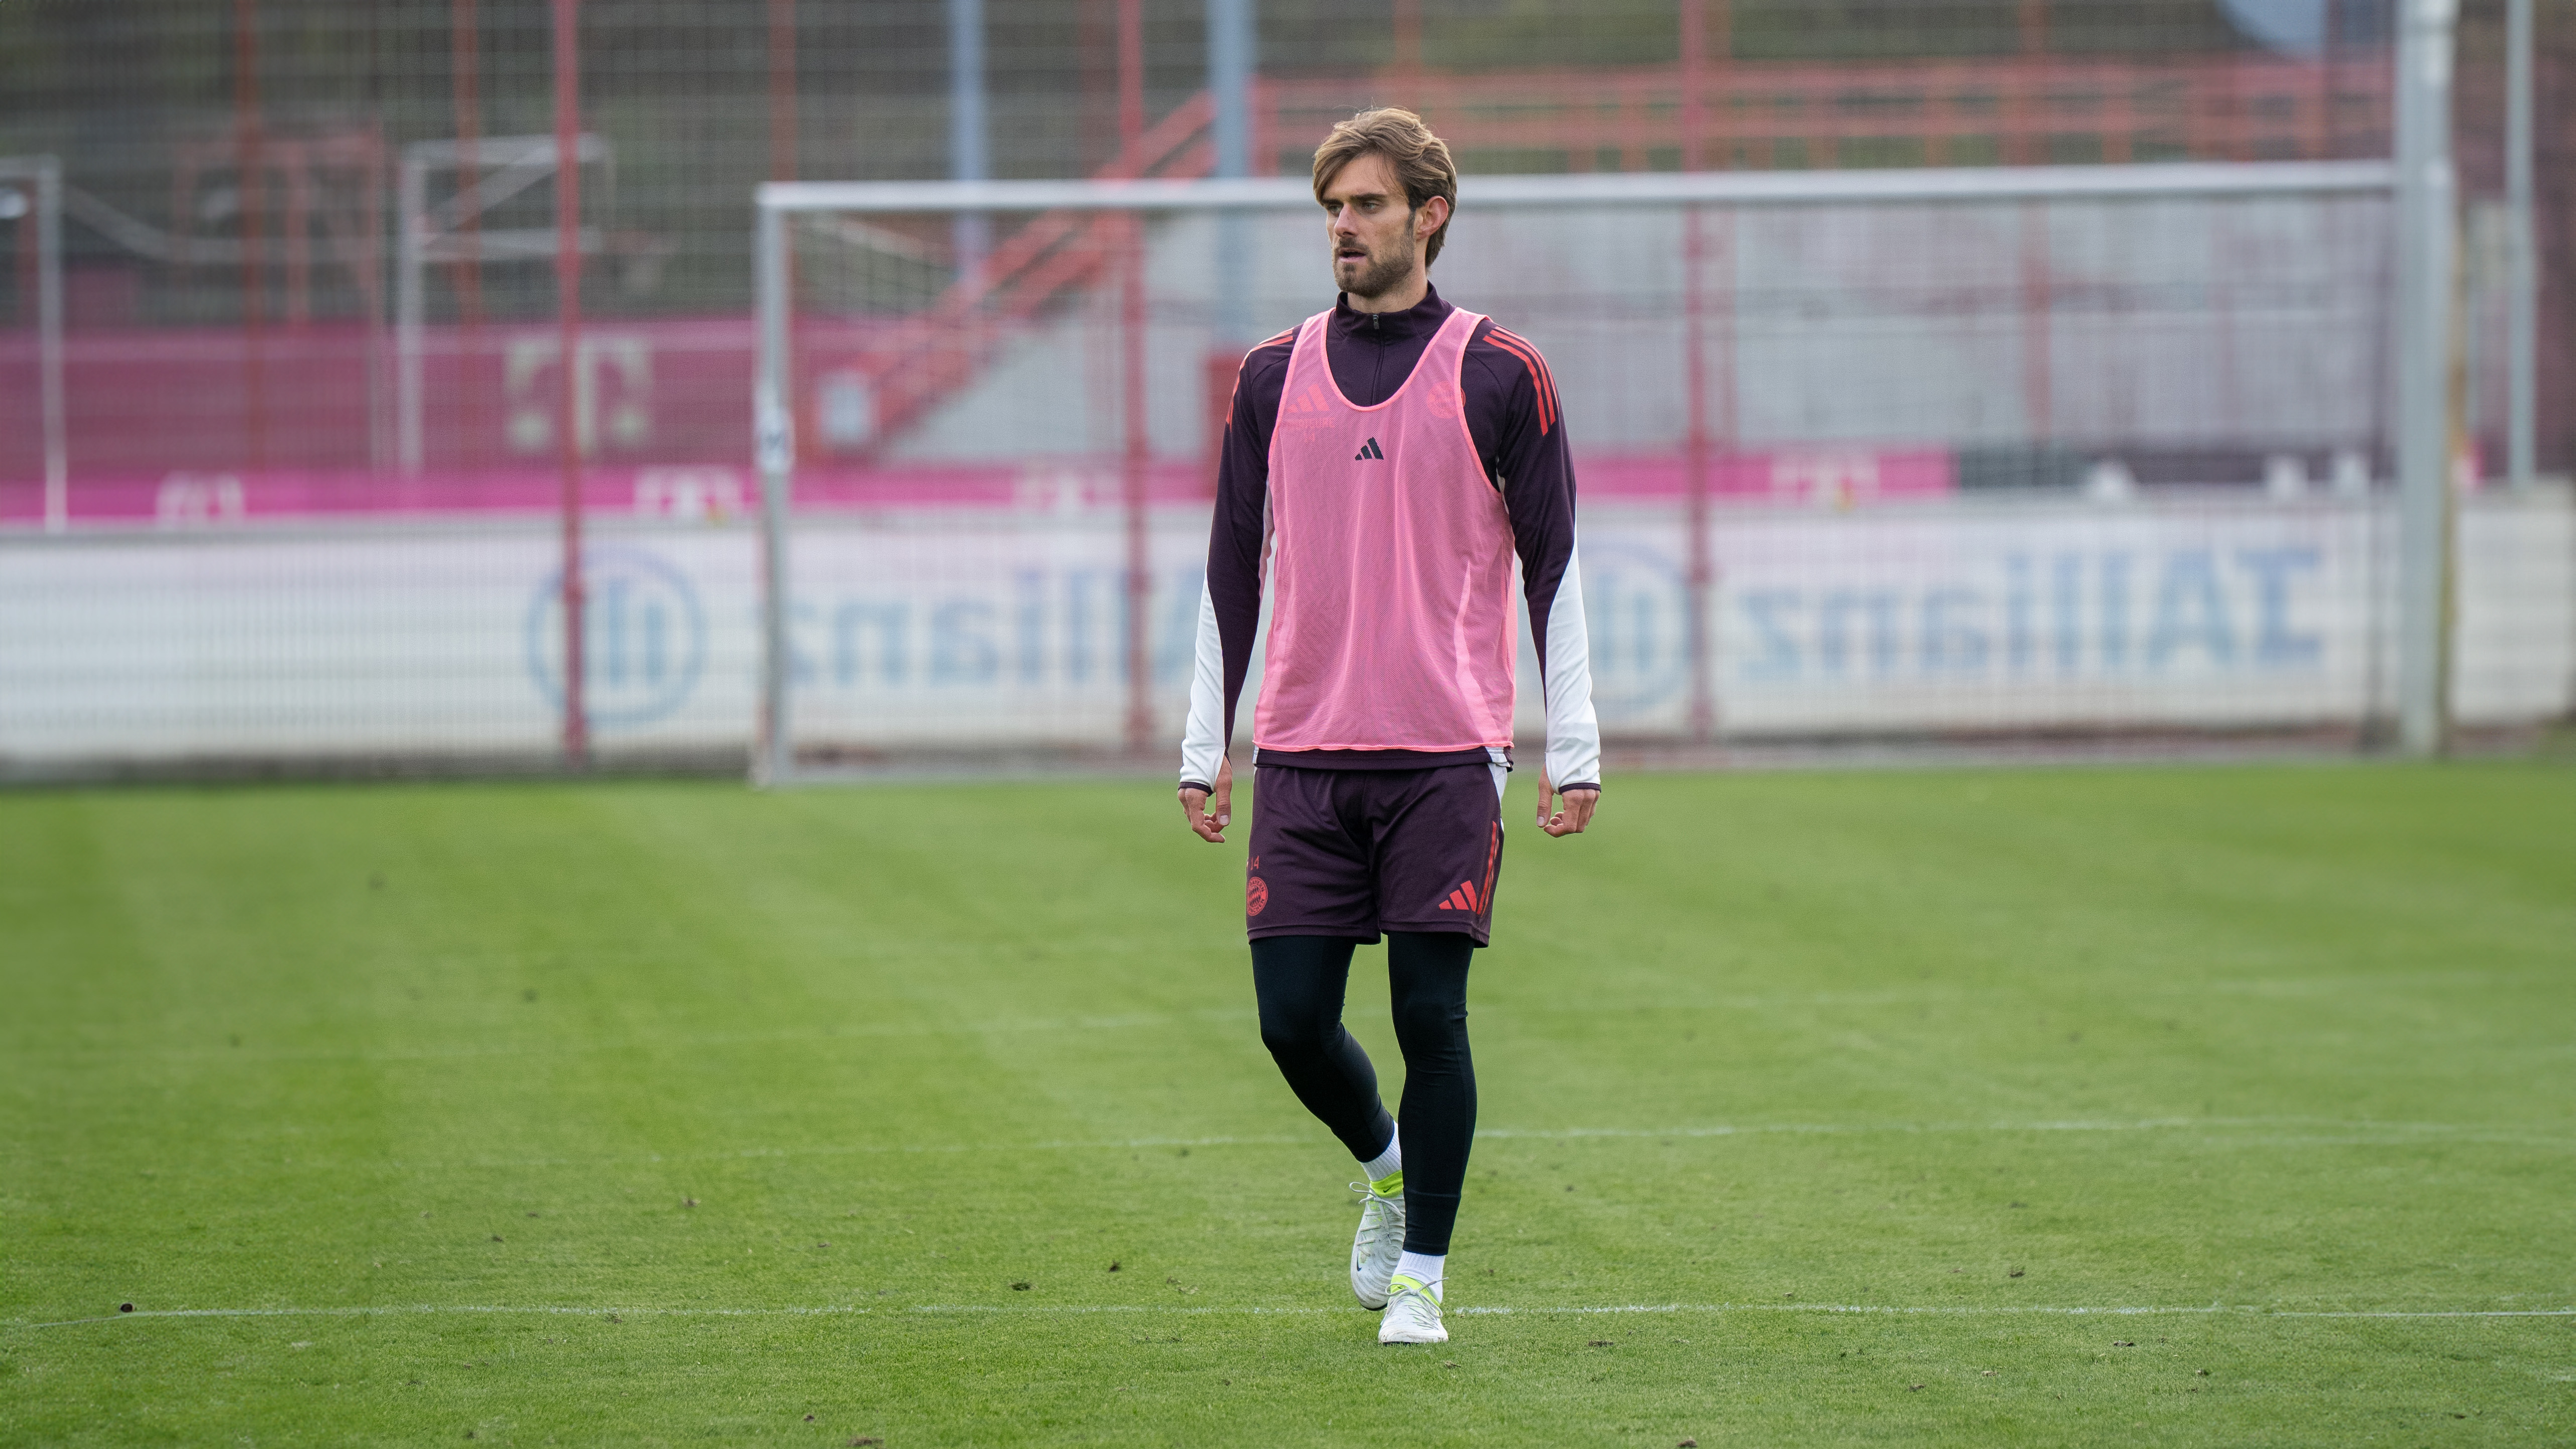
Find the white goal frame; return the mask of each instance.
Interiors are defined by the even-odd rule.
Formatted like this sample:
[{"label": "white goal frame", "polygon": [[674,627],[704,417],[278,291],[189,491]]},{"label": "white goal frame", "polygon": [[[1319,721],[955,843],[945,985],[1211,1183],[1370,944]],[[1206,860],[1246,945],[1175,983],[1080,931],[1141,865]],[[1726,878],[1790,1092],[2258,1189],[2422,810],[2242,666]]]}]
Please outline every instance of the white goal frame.
[{"label": "white goal frame", "polygon": [[[755,268],[758,334],[753,402],[755,464],[762,483],[762,676],[750,767],[754,783],[776,786],[795,780],[788,642],[788,529],[797,458],[790,372],[790,216],[803,213],[886,214],[1037,212],[1061,209],[1176,214],[1296,211],[1316,205],[1303,178],[1273,177],[1189,181],[771,182],[756,192]],[[2402,197],[2399,167],[2385,160],[1862,170],[1486,176],[1460,179],[1459,205],[1520,208],[1680,207],[1726,209],[1845,203],[2043,202],[2085,200],[2352,195]],[[2441,368],[2419,370],[2431,395],[2396,399],[2400,431],[2414,418],[2442,416]],[[2400,266],[2390,313],[2404,324],[2405,268]],[[2438,666],[2420,671],[2423,684],[2438,687]]]},{"label": "white goal frame", "polygon": [[19,222],[37,227],[37,296],[41,423],[44,465],[44,527],[49,532],[62,532],[68,523],[67,454],[64,378],[64,304],[62,266],[62,174],[59,159],[51,155],[0,157],[0,184],[21,183],[32,189],[32,210]]},{"label": "white goal frame", "polygon": [[[417,141],[403,147],[397,185],[395,360],[397,468],[407,476],[420,474],[424,464],[426,274],[431,265],[446,263],[555,262],[560,238],[554,227],[468,230],[468,223],[556,173],[560,166],[556,136],[543,134]],[[599,164],[613,168],[614,152],[605,138],[585,132],[574,141],[574,165]],[[454,193],[433,207],[429,199],[429,177],[440,171],[456,175]],[[597,254],[605,245],[599,227],[581,227],[575,243],[584,254]]]}]

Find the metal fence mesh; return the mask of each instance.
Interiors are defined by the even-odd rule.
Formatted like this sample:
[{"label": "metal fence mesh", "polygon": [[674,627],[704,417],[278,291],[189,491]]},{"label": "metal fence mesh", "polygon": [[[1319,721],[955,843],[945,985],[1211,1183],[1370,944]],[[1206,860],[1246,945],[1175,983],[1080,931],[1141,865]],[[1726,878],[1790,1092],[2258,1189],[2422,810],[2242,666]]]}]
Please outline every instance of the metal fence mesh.
[{"label": "metal fence mesh", "polygon": [[[557,319],[555,49],[549,0],[138,0],[113,6],[30,0],[0,14],[0,155],[59,162],[59,269],[45,259],[31,170],[0,174],[0,674],[0,759],[38,761],[546,751],[562,707],[560,644],[543,641],[566,430],[600,542],[590,663],[602,749],[740,750],[754,712],[747,602],[655,556],[656,538],[751,588],[752,189],[765,179],[1200,177],[1216,166],[1205,0],[585,1],[577,22],[583,326],[568,348]],[[1683,314],[1700,309],[1710,487],[1725,507],[1806,509],[1815,496],[1979,517],[2130,491],[2143,509],[2305,508],[2360,519],[2390,464],[2385,201],[2353,198],[1709,212],[1694,244],[1677,213],[1463,219],[1441,286],[1541,339],[1557,362],[1597,516],[1661,517],[1694,424],[1682,390]],[[2332,161],[2388,156],[2394,113],[2390,0],[1606,0],[1259,0],[1248,116],[1252,173],[1297,176],[1324,125],[1367,103],[1412,104],[1448,137],[1468,175]],[[1128,465],[1111,226],[1053,240],[1016,295],[960,304],[961,262],[1025,242],[1018,221],[842,214],[796,224],[797,423],[815,529],[864,575],[932,525],[878,498],[1002,526],[1009,547],[1081,551]],[[1207,418],[1232,348],[1321,304],[1303,222],[1264,218],[1220,247],[1214,218],[1148,224],[1145,437],[1158,559],[1205,488]],[[2470,0],[2461,13],[2456,138],[2466,204],[2462,405],[2472,471],[2495,472],[2506,426],[2499,246],[2502,0]],[[423,548],[420,578],[515,580],[443,644],[426,621],[368,647],[330,634],[374,605],[224,613],[226,559],[257,536],[312,551]],[[2576,221],[2576,11],[2540,4],[2541,466],[2576,457],[2565,240]],[[363,728],[285,688],[191,706],[191,680],[285,677],[372,700],[412,648],[431,682],[472,660],[493,683],[470,724],[410,704]],[[1719,581],[1697,687],[1634,715],[1638,731],[1684,732],[1756,728],[1737,669],[1759,641]],[[1873,521],[1807,539],[1808,514],[1710,546],[1730,580],[1788,558],[1911,556]],[[915,717],[857,695],[812,717],[817,749],[994,732],[963,706]],[[2501,616],[2463,599],[2461,629],[2543,639],[2554,575],[2523,573]],[[1085,604],[1064,586],[1041,602],[1050,638],[1124,629],[1120,586]],[[157,735],[25,724],[86,719],[155,679]],[[1125,739],[1061,695],[1024,707],[1082,741]],[[2470,664],[2460,668],[2540,701],[2549,663]],[[2264,576],[2227,562],[2231,628],[2260,615]],[[2015,727],[2047,720],[1979,707],[1889,728]],[[1810,614],[1803,660],[1871,655]],[[50,352],[38,324],[51,275],[67,331]],[[340,589],[407,574],[313,564]],[[687,698],[645,709],[636,691],[687,677]],[[986,601],[1012,630],[1031,605],[1008,593]],[[62,423],[46,419],[47,360],[59,364]],[[1699,300],[1684,296],[1682,254],[1698,247]],[[927,632],[907,645],[907,670],[937,661]],[[1999,613],[1986,657],[2016,657]],[[886,667],[858,643],[854,679]]]}]

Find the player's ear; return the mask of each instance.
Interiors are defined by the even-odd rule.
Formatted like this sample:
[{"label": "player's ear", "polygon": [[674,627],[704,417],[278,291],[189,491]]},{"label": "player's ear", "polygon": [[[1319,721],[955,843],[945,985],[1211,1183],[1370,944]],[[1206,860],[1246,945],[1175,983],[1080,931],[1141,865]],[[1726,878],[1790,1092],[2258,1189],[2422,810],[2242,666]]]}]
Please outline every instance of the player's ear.
[{"label": "player's ear", "polygon": [[1416,213],[1415,226],[1417,241],[1426,241],[1448,221],[1451,208],[1446,197],[1434,196],[1425,201]]}]

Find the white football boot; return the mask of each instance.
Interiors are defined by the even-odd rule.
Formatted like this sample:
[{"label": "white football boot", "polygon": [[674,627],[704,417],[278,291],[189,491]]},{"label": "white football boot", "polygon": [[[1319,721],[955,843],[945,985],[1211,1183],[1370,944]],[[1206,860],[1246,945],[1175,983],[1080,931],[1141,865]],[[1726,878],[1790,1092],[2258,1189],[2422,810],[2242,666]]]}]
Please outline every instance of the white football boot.
[{"label": "white football boot", "polygon": [[1400,1172],[1374,1183],[1353,1183],[1350,1188],[1363,1196],[1364,1204],[1350,1259],[1350,1284],[1355,1295],[1366,1308],[1382,1309],[1389,1303],[1389,1284],[1401,1256],[1405,1228],[1405,1209]]},{"label": "white football boot", "polygon": [[1388,1306],[1383,1315],[1378,1337],[1381,1344],[1434,1344],[1447,1342],[1450,1338],[1442,1319],[1439,1283],[1425,1284],[1408,1275],[1396,1275],[1390,1280]]}]

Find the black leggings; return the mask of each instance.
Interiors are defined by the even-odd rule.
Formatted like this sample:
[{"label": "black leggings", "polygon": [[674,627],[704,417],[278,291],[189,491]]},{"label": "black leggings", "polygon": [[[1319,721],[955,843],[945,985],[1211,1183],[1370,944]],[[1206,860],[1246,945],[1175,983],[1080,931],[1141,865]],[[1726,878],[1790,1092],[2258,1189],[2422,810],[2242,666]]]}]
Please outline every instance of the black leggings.
[{"label": "black leggings", "polygon": [[[1405,1251],[1444,1255],[1457,1214],[1476,1116],[1476,1092],[1466,1027],[1465,986],[1475,941],[1462,933],[1387,932],[1392,1020],[1407,1072],[1400,1107],[1404,1131]],[[1371,1062],[1340,1021],[1354,942],[1347,939],[1282,936],[1251,941],[1262,1038],[1299,1100],[1363,1162],[1384,1152],[1395,1131],[1382,1102]]]}]

